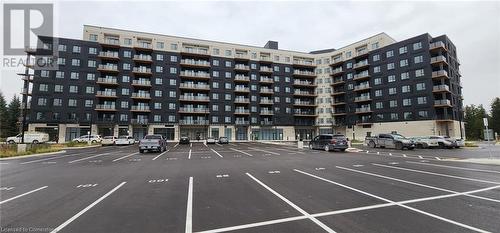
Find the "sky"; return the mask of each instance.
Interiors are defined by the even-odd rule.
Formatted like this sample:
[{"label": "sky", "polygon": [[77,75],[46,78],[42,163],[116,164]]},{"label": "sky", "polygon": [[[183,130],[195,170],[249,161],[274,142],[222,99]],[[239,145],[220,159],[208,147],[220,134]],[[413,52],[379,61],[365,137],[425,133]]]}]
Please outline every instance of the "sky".
[{"label": "sky", "polygon": [[[269,40],[279,41],[279,48],[307,52],[315,50],[341,47],[384,31],[398,41],[429,32],[432,37],[447,34],[457,47],[457,51],[461,64],[464,104],[483,104],[488,110],[492,99],[500,96],[500,1],[477,2],[457,1],[435,1],[431,2],[413,1],[409,2],[387,1],[257,1],[226,1],[222,2],[208,1],[171,1],[167,2],[155,1],[104,2],[98,1],[65,1],[56,3],[56,22],[55,29],[59,37],[82,39],[84,24],[219,41],[259,46],[263,46]],[[2,70],[0,81],[0,90],[9,99],[21,89],[22,83],[13,70]]]}]

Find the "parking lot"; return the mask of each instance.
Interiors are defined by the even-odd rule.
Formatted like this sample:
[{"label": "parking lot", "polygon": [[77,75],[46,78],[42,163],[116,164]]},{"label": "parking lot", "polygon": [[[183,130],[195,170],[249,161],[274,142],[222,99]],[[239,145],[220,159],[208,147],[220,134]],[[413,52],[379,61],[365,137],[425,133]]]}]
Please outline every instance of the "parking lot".
[{"label": "parking lot", "polygon": [[138,154],[137,146],[100,147],[67,151],[61,154],[0,161],[0,224],[2,233],[31,229],[43,232],[288,232],[500,232],[500,166],[449,161],[488,152],[481,149],[425,150],[404,151],[361,148],[342,152],[313,151],[289,145],[278,145],[253,142],[207,145],[196,142],[184,145],[169,143],[167,152]]}]

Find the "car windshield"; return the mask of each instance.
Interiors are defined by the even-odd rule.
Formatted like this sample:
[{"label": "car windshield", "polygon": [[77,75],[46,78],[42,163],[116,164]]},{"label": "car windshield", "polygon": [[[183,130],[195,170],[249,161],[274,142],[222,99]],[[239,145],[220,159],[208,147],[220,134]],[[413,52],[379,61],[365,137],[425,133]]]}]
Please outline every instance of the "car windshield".
[{"label": "car windshield", "polygon": [[407,138],[403,136],[398,134],[392,134],[393,138],[396,139],[405,139]]},{"label": "car windshield", "polygon": [[161,136],[157,135],[147,135],[143,138],[146,139],[161,139]]},{"label": "car windshield", "polygon": [[104,139],[113,139],[115,137],[111,136],[105,136]]},{"label": "car windshield", "polygon": [[120,136],[119,139],[127,139],[129,137],[125,136]]}]

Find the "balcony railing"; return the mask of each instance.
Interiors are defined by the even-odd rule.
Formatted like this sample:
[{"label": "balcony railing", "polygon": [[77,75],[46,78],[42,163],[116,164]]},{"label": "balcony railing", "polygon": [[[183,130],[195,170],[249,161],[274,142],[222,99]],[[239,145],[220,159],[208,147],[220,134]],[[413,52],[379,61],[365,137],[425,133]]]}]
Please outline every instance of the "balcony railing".
[{"label": "balcony railing", "polygon": [[314,66],[314,62],[313,61],[303,60],[293,60],[293,64],[296,65],[312,66]]},{"label": "balcony railing", "polygon": [[274,80],[271,78],[265,77],[261,77],[260,80],[260,82],[269,83],[274,83]]},{"label": "balcony railing", "polygon": [[294,84],[297,85],[302,85],[307,86],[314,85],[314,83],[309,81],[294,80]]},{"label": "balcony railing", "polygon": [[131,119],[131,123],[134,124],[148,124],[148,119]]},{"label": "balcony railing", "polygon": [[261,110],[260,113],[262,115],[272,115],[275,113],[271,110]]},{"label": "balcony railing", "polygon": [[248,125],[249,123],[249,121],[243,120],[236,120],[235,123],[237,125]]},{"label": "balcony railing", "polygon": [[147,49],[152,49],[152,44],[148,42],[138,42],[136,48]]},{"label": "balcony railing", "polygon": [[151,81],[147,80],[133,80],[132,83],[132,85],[143,86],[151,86]]},{"label": "balcony railing", "polygon": [[143,61],[152,62],[152,56],[150,55],[138,54],[140,55],[134,55],[133,59],[139,61]]},{"label": "balcony railing", "polygon": [[183,52],[186,53],[195,54],[204,55],[208,55],[208,49],[197,48],[185,47],[184,49],[183,47]]},{"label": "balcony railing", "polygon": [[208,61],[202,60],[186,59],[182,59],[180,64],[183,65],[201,66],[208,67],[210,66],[210,63]]},{"label": "balcony railing", "polygon": [[311,76],[315,76],[315,73],[311,71],[298,70],[294,70],[293,74],[296,75]]},{"label": "balcony railing", "polygon": [[445,70],[438,70],[440,71],[436,71],[432,72],[432,78],[444,77],[448,78],[448,72]]},{"label": "balcony railing", "polygon": [[263,66],[264,67],[260,67],[260,71],[263,72],[273,72],[273,69],[269,67]]},{"label": "balcony railing", "polygon": [[202,84],[186,83],[180,83],[179,86],[181,88],[187,88],[198,89],[202,89],[206,90],[211,88],[210,87],[208,84]]},{"label": "balcony railing", "polygon": [[434,101],[434,105],[451,105],[451,101],[447,99],[443,99],[441,100],[436,100]]},{"label": "balcony railing", "polygon": [[362,72],[364,73],[355,74],[353,79],[355,80],[358,79],[366,78],[370,77],[369,73],[365,72]]},{"label": "balcony railing", "polygon": [[250,113],[249,109],[237,108],[236,108],[234,112],[236,114],[248,114]]},{"label": "balcony railing", "polygon": [[151,98],[149,93],[132,93],[132,98],[143,98],[147,99]]},{"label": "balcony railing", "polygon": [[179,124],[182,125],[208,125],[209,123],[209,121],[207,120],[179,120]]},{"label": "balcony railing", "polygon": [[432,42],[429,46],[430,51],[431,50],[439,48],[442,48],[446,50],[446,46],[442,41],[438,41],[433,43]]},{"label": "balcony railing", "polygon": [[332,75],[334,75],[339,74],[344,72],[342,71],[344,71],[342,67],[338,68],[332,70]]},{"label": "balcony railing", "polygon": [[297,105],[315,105],[314,102],[308,101],[295,101],[294,104]]},{"label": "balcony railing", "polygon": [[234,91],[241,92],[248,92],[251,90],[247,87],[245,87],[235,86]]},{"label": "balcony railing", "polygon": [[358,113],[371,112],[371,108],[369,107],[362,107],[360,108],[356,108],[355,112],[356,110],[356,113]]},{"label": "balcony railing", "polygon": [[239,81],[250,81],[249,76],[243,75],[235,75],[235,76],[234,80]]},{"label": "balcony railing", "polygon": [[119,59],[119,55],[118,52],[106,51],[103,51],[99,52],[99,57],[104,58]]},{"label": "balcony railing", "polygon": [[98,70],[109,71],[113,71],[118,72],[118,66],[114,64],[99,64],[98,66]]},{"label": "balcony railing", "polygon": [[185,100],[192,101],[190,100],[197,101],[208,101],[210,100],[208,96],[193,96],[185,95],[181,95],[180,97],[179,95],[179,100]]},{"label": "balcony railing", "polygon": [[364,50],[359,51],[356,53],[356,57],[361,56],[368,54],[368,50],[366,49]]},{"label": "balcony railing", "polygon": [[268,62],[272,62],[271,57],[265,56],[260,56],[259,60],[261,61]]},{"label": "balcony railing", "polygon": [[117,91],[98,91],[97,90],[96,95],[99,96],[113,97],[117,97],[116,92]]},{"label": "balcony railing", "polygon": [[310,116],[316,115],[317,114],[313,111],[294,111],[294,115],[297,115]]},{"label": "balcony railing", "polygon": [[354,90],[359,90],[366,89],[370,88],[370,85],[368,84],[362,84],[354,86]]},{"label": "balcony railing", "polygon": [[270,126],[268,125],[273,125],[273,121],[261,121],[260,124],[263,125]]},{"label": "balcony railing", "polygon": [[274,104],[274,101],[271,99],[261,99],[260,102],[260,104]]},{"label": "balcony railing", "polygon": [[269,88],[261,88],[260,91],[260,93],[270,93],[268,94],[274,93],[274,90]]},{"label": "balcony railing", "polygon": [[450,89],[448,85],[436,85],[438,86],[433,86],[433,91],[437,92],[442,91],[449,91]]},{"label": "balcony railing", "polygon": [[179,110],[179,112],[196,113],[209,113],[209,109],[207,108],[202,108],[186,107],[180,107]]},{"label": "balcony railing", "polygon": [[116,78],[98,78],[97,83],[106,84],[110,84],[117,85],[118,83]]},{"label": "balcony railing", "polygon": [[150,111],[150,106],[138,105],[134,106],[131,106],[131,110],[134,111]]},{"label": "balcony railing", "polygon": [[105,38],[103,42],[103,44],[118,46],[120,45],[120,43],[119,39],[111,38]]},{"label": "balcony railing", "polygon": [[364,67],[369,65],[368,61],[364,60],[365,61],[361,61],[359,62],[354,64],[353,67],[353,68],[357,69],[355,68],[359,68]]},{"label": "balcony railing", "polygon": [[197,72],[193,71],[181,71],[180,74],[180,76],[192,77],[209,78],[210,78],[210,74],[206,72],[198,71]]},{"label": "balcony railing", "polygon": [[359,97],[355,97],[355,101],[357,102],[362,101],[366,101],[371,100],[370,96],[357,96]]},{"label": "balcony railing", "polygon": [[445,57],[441,55],[440,56],[432,57],[431,58],[431,64],[438,63],[447,63],[447,61],[446,57]]},{"label": "balcony railing", "polygon": [[134,73],[150,74],[152,73],[151,70],[151,68],[143,67],[134,67],[133,70]]},{"label": "balcony railing", "polygon": [[20,93],[20,94],[25,95],[31,95],[31,91],[30,93],[29,88],[21,88]]},{"label": "balcony railing", "polygon": [[245,60],[249,59],[249,58],[248,54],[239,53],[235,53],[235,58],[238,59],[245,59]]},{"label": "balcony railing", "polygon": [[248,103],[250,102],[249,98],[235,98],[234,101],[234,103]]},{"label": "balcony railing", "polygon": [[296,90],[294,92],[295,95],[315,95],[315,93],[311,92]]},{"label": "balcony railing", "polygon": [[249,70],[250,68],[249,66],[242,64],[236,64],[234,68],[236,70]]}]

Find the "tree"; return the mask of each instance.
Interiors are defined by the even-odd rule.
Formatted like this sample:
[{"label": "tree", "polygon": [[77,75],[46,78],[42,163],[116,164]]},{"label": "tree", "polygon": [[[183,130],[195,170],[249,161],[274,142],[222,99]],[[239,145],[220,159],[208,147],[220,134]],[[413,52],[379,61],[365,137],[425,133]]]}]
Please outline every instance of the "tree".
[{"label": "tree", "polygon": [[487,116],[486,112],[482,105],[477,106],[477,108],[475,105],[465,106],[465,118],[464,116],[465,130],[467,139],[472,140],[478,140],[483,138],[484,132],[483,118]]},{"label": "tree", "polygon": [[7,133],[8,131],[8,115],[7,104],[4,97],[2,92],[0,92],[0,138],[5,138],[9,136]]},{"label": "tree", "polygon": [[9,103],[7,111],[8,111],[7,118],[7,133],[11,136],[16,135],[19,133],[18,120],[21,115],[21,102],[19,98],[15,95],[14,96],[10,103]]},{"label": "tree", "polygon": [[492,131],[499,133],[500,135],[500,97],[497,97],[492,101],[491,106],[491,118],[489,122],[490,128],[494,130]]}]

